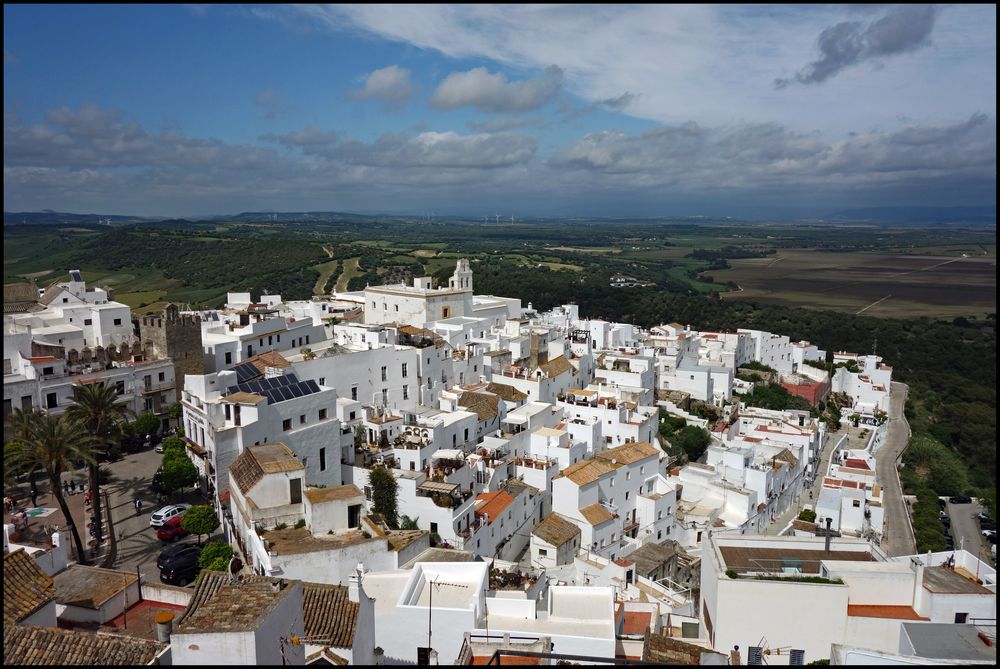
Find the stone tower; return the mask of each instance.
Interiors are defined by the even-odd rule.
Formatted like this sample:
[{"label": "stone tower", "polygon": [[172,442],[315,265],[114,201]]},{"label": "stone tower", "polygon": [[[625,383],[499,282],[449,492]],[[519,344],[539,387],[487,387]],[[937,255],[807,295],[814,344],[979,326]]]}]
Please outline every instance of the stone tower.
[{"label": "stone tower", "polygon": [[180,400],[186,374],[200,375],[205,373],[204,357],[201,339],[201,330],[200,317],[180,313],[178,307],[171,303],[166,306],[161,316],[146,315],[141,317],[139,328],[144,353],[148,359],[171,358],[174,366],[176,399]]},{"label": "stone tower", "polygon": [[468,259],[458,259],[455,271],[449,281],[449,288],[454,290],[469,291],[473,291],[473,276]]}]

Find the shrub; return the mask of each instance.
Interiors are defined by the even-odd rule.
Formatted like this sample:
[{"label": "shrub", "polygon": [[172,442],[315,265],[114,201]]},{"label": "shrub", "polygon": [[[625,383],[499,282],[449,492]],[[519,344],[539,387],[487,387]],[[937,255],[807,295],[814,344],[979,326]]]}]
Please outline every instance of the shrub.
[{"label": "shrub", "polygon": [[804,509],[798,514],[798,519],[801,520],[812,523],[815,522],[817,515],[815,511],[810,509]]},{"label": "shrub", "polygon": [[299,519],[296,523],[294,527],[296,529],[301,529],[305,527],[306,523],[305,519]]},{"label": "shrub", "polygon": [[731,569],[727,569],[725,573],[730,579],[738,579],[739,577],[738,573]]},{"label": "shrub", "polygon": [[212,541],[207,543],[199,557],[198,564],[204,569],[219,571],[227,571],[229,562],[233,555],[232,547],[227,543],[223,541]]}]

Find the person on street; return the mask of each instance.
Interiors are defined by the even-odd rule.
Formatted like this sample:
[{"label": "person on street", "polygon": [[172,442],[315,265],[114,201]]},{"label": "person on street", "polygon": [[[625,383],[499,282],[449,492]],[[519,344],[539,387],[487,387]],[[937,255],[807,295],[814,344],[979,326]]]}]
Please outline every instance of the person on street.
[{"label": "person on street", "polygon": [[31,493],[31,497],[32,507],[36,507],[38,506],[37,502],[38,492],[33,490]]},{"label": "person on street", "polygon": [[136,498],[134,502],[134,506],[136,511],[136,516],[137,516],[141,515],[142,509],[142,503],[140,499]]},{"label": "person on street", "polygon": [[66,479],[63,482],[63,488],[64,494],[68,495],[69,493],[69,483]]}]

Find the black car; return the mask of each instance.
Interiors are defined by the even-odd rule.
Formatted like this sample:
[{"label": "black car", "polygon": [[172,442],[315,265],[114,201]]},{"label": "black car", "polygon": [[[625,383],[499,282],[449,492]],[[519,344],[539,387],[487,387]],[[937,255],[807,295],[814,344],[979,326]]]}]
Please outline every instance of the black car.
[{"label": "black car", "polygon": [[996,532],[991,532],[984,534],[984,536],[986,540],[989,544],[995,544],[996,542]]},{"label": "black car", "polygon": [[183,551],[158,564],[160,568],[160,581],[172,585],[184,586],[195,580],[200,568],[198,561],[201,550],[189,545],[194,551]]},{"label": "black car", "polygon": [[940,518],[940,522],[944,525],[945,528],[950,528],[951,522],[951,521],[950,517],[946,515],[942,515]]},{"label": "black car", "polygon": [[980,521],[980,525],[982,530],[995,530],[995,524],[992,520],[986,519]]},{"label": "black car", "polygon": [[971,497],[962,495],[960,496],[953,496],[949,498],[949,502],[953,504],[968,504],[972,502]]},{"label": "black car", "polygon": [[193,544],[187,544],[176,544],[163,550],[158,557],[156,564],[158,569],[162,570],[166,567],[171,567],[177,560],[189,560],[193,557],[195,563],[201,552],[201,548]]},{"label": "black car", "polygon": [[946,505],[946,501],[944,498],[938,497],[937,499],[939,507],[943,510],[944,509]]}]

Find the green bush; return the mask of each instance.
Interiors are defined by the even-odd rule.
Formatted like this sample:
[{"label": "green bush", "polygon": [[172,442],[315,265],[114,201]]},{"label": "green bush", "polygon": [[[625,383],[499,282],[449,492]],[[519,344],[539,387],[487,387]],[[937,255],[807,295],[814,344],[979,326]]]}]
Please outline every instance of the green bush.
[{"label": "green bush", "polygon": [[301,529],[305,527],[306,523],[305,519],[299,519],[296,523],[294,527],[296,529]]},{"label": "green bush", "polygon": [[228,570],[229,562],[233,555],[232,547],[227,543],[223,541],[212,541],[207,543],[199,556],[198,563],[203,569],[218,571],[224,571]]},{"label": "green bush", "polygon": [[815,511],[810,509],[804,509],[798,514],[798,519],[801,520],[812,523],[815,522],[817,515]]}]

